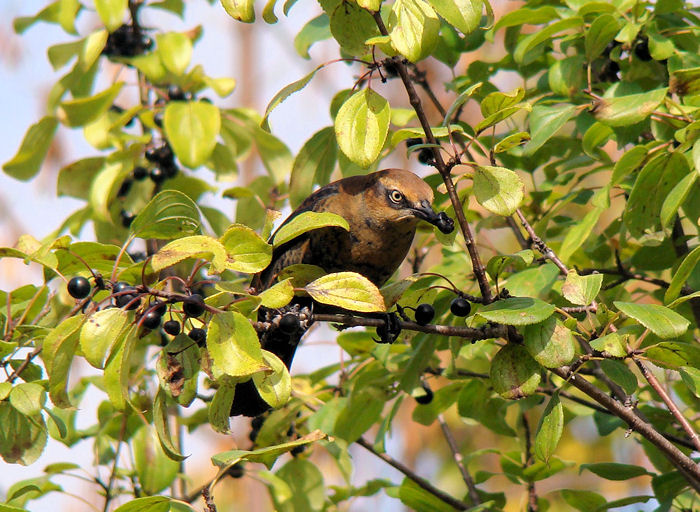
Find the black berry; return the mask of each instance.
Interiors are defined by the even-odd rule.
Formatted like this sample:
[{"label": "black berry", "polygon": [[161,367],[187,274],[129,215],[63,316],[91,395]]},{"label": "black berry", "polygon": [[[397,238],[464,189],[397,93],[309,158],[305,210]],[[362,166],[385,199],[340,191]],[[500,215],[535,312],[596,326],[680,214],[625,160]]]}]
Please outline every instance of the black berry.
[{"label": "black berry", "polygon": [[299,318],[295,314],[287,313],[280,320],[279,327],[282,332],[286,334],[293,334],[299,330],[300,326]]},{"label": "black berry", "polygon": [[163,119],[164,115],[163,112],[157,112],[154,116],[153,120],[155,125],[162,128],[163,124]]},{"label": "black berry", "polygon": [[172,101],[179,101],[187,99],[184,92],[179,86],[174,85],[170,85],[168,88],[168,98]]},{"label": "black berry", "polygon": [[132,176],[134,180],[141,181],[145,179],[148,175],[148,170],[144,167],[140,166],[136,166],[132,171]]},{"label": "black berry", "polygon": [[202,296],[198,294],[193,294],[183,300],[183,309],[186,315],[193,317],[198,317],[202,315],[205,310],[205,305],[204,300]]},{"label": "black berry", "polygon": [[123,282],[118,282],[113,285],[113,293],[117,293],[128,290],[133,288],[129,283]]},{"label": "black berry", "polygon": [[154,183],[158,184],[164,182],[167,177],[165,173],[161,168],[157,167],[154,167],[150,172],[150,178]]},{"label": "black berry", "polygon": [[453,299],[450,306],[450,309],[453,315],[460,317],[466,317],[471,311],[471,304],[465,299],[461,297],[456,297],[458,298]]},{"label": "black berry", "polygon": [[159,327],[161,322],[161,314],[160,316],[156,310],[152,310],[144,314],[141,322],[142,326],[146,328],[151,330],[155,329]]},{"label": "black berry", "polygon": [[226,473],[229,476],[233,478],[241,478],[244,474],[244,466],[243,462],[238,462],[229,468]]},{"label": "black berry", "polygon": [[425,394],[414,397],[417,403],[425,405],[431,403],[433,399],[433,393],[430,387],[424,382],[422,382],[422,387],[425,392]]},{"label": "black berry", "polygon": [[197,345],[201,347],[205,345],[206,341],[206,331],[201,328],[192,328],[188,334],[188,335]]},{"label": "black berry", "polygon": [[634,52],[637,57],[638,58],[643,61],[648,61],[653,60],[649,50],[648,38],[644,37],[639,40],[634,49]]},{"label": "black berry", "polygon": [[423,144],[423,140],[420,138],[409,138],[407,139],[406,140],[406,144],[407,148],[410,147],[421,144]]},{"label": "black berry", "polygon": [[121,199],[125,198],[129,192],[133,183],[132,179],[127,179],[122,182],[122,183],[117,193],[117,197]]},{"label": "black berry", "polygon": [[425,303],[421,303],[423,304],[418,305],[415,311],[415,321],[420,325],[426,325],[431,322],[435,315],[435,311],[432,305]]},{"label": "black berry", "polygon": [[67,286],[68,292],[73,298],[79,299],[83,299],[89,295],[91,290],[91,286],[87,279],[83,277],[77,276],[70,279]]},{"label": "black berry", "polygon": [[172,178],[176,176],[179,170],[175,164],[173,160],[169,162],[163,163],[159,166],[165,175],[166,178]]},{"label": "black berry", "polygon": [[130,227],[130,226],[135,218],[134,214],[123,209],[122,209],[120,213],[120,217],[122,225],[127,228]]},{"label": "black berry", "polygon": [[304,452],[306,448],[306,445],[298,445],[300,446],[295,446],[291,451],[290,449],[290,453],[293,457],[297,457],[300,454]]},{"label": "black berry", "polygon": [[418,153],[418,158],[419,162],[425,165],[429,165],[433,163],[434,159],[433,150],[430,148],[422,148]]},{"label": "black berry", "polygon": [[163,330],[168,334],[173,336],[177,336],[180,332],[181,328],[180,323],[174,320],[167,320],[163,325]]},{"label": "black berry", "polygon": [[163,316],[167,311],[167,305],[166,303],[159,300],[156,300],[149,305],[149,309],[151,309],[156,312],[159,316]]},{"label": "black berry", "polygon": [[121,308],[125,308],[125,306],[127,310],[133,310],[138,308],[141,301],[139,297],[135,294],[127,293],[116,297],[116,303],[117,307]]}]

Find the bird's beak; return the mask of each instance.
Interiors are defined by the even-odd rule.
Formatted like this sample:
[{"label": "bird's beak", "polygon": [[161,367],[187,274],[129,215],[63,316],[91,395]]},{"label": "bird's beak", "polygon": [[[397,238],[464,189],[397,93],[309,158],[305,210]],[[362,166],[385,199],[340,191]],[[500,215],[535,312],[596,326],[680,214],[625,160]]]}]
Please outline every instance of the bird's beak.
[{"label": "bird's beak", "polygon": [[421,201],[420,206],[411,208],[417,218],[424,220],[436,226],[442,232],[446,234],[451,233],[454,229],[454,221],[443,212],[436,213],[428,202],[429,201]]}]

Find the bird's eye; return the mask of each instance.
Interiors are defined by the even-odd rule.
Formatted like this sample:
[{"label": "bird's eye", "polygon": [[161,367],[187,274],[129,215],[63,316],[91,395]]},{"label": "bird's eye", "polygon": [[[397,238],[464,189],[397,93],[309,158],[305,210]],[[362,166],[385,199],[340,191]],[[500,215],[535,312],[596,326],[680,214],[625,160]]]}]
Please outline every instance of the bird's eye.
[{"label": "bird's eye", "polygon": [[400,191],[396,190],[392,190],[389,195],[390,198],[392,202],[396,203],[400,203],[403,199],[403,195]]}]

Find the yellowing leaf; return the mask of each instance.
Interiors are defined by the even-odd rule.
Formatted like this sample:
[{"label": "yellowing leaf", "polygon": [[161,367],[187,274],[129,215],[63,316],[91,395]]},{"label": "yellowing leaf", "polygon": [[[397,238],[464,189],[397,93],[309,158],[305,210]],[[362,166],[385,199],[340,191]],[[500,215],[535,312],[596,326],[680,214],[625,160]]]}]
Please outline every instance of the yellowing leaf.
[{"label": "yellowing leaf", "polygon": [[169,102],[165,110],[164,117],[164,129],[174,152],[182,164],[192,168],[199,167],[207,161],[213,152],[221,126],[221,121],[219,109],[210,103],[198,101],[190,102]]},{"label": "yellowing leaf", "polygon": [[369,89],[365,89],[355,93],[343,103],[336,117],[334,125],[336,135],[340,149],[351,161],[362,167],[366,168],[376,160],[383,146],[388,132],[391,113],[391,109],[387,100],[377,93]]},{"label": "yellowing leaf", "polygon": [[381,312],[386,310],[382,295],[375,285],[365,277],[353,272],[339,272],[324,276],[308,284],[305,289],[315,301],[353,311],[364,312]]}]

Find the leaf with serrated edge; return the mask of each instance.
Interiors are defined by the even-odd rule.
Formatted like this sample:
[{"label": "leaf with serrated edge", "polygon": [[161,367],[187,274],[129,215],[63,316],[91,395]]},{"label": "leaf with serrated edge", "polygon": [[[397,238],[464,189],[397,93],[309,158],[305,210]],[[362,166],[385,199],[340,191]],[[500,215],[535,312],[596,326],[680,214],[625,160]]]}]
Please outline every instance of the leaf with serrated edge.
[{"label": "leaf with serrated edge", "polygon": [[617,301],[614,302],[615,307],[626,315],[636,320],[645,327],[661,338],[666,339],[674,338],[680,336],[686,332],[690,324],[687,319],[670,309],[661,305],[651,304],[640,304]]},{"label": "leaf with serrated edge", "polygon": [[226,261],[227,257],[225,247],[217,240],[211,237],[203,235],[197,235],[178,239],[170,242],[159,250],[151,259],[151,265],[154,271],[158,272],[163,269],[176,264],[188,258],[200,258],[211,261],[211,273],[220,273],[226,269]]},{"label": "leaf with serrated edge", "polygon": [[592,303],[600,290],[603,278],[603,274],[594,274],[581,276],[574,270],[570,270],[567,275],[566,281],[562,286],[562,294],[567,300],[573,304],[584,306]]}]

